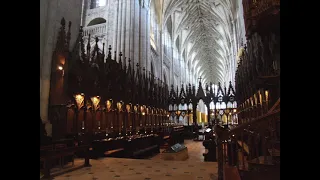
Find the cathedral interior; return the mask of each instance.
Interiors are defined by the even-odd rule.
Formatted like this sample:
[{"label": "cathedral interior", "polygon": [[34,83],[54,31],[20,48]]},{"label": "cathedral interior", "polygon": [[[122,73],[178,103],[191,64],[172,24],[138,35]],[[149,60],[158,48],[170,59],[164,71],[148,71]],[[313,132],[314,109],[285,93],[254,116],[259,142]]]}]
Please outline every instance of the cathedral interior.
[{"label": "cathedral interior", "polygon": [[280,178],[280,0],[40,0],[40,179],[68,179],[83,180],[87,179],[134,180],[258,180],[276,180]]}]

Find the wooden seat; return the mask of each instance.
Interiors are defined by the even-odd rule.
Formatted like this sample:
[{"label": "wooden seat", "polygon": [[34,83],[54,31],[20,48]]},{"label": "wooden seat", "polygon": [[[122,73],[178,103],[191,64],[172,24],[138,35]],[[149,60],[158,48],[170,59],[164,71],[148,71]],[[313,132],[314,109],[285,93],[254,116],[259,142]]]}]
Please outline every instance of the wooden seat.
[{"label": "wooden seat", "polygon": [[117,153],[124,151],[124,148],[117,148],[119,149],[115,149],[107,151],[103,154],[106,156],[110,156]]},{"label": "wooden seat", "polygon": [[50,150],[47,154],[43,155],[40,156],[40,161],[44,161],[45,163],[43,171],[44,171],[44,178],[49,178],[50,176],[50,169],[52,168],[51,165],[52,160],[54,160],[61,157],[64,157],[69,154],[73,154],[76,152],[83,151],[85,152],[84,157],[85,162],[84,163],[85,166],[90,166],[89,162],[88,149],[89,147],[86,145],[82,145],[84,146],[73,147],[57,149]]},{"label": "wooden seat", "polygon": [[138,150],[134,152],[133,153],[133,157],[138,157],[138,156],[150,151],[154,150],[154,149],[158,148],[158,145],[154,145],[147,147],[143,149]]},{"label": "wooden seat", "polygon": [[161,146],[161,148],[167,148],[169,146],[170,136],[171,135],[166,135],[168,136],[163,136],[162,140],[163,139],[162,143],[163,142]]},{"label": "wooden seat", "polygon": [[[45,152],[53,150],[53,145],[48,145],[46,146],[40,146],[40,156],[44,154]],[[43,164],[43,168],[47,168],[45,167],[46,163],[45,160],[47,159],[40,157],[40,168],[42,163]]]},{"label": "wooden seat", "polygon": [[46,146],[40,146],[40,151],[45,151],[52,150],[53,149],[53,145],[48,145]]},{"label": "wooden seat", "polygon": [[241,179],[238,169],[236,167],[232,167],[227,165],[224,165],[224,179],[227,180],[241,180]]},{"label": "wooden seat", "polygon": [[[58,155],[60,156],[56,157],[59,158],[60,167],[63,168],[64,164],[64,158],[67,156],[71,156],[72,158],[72,167],[74,164],[74,152],[70,151],[72,152],[64,152]],[[66,149],[67,147],[67,145],[65,144],[55,144],[54,147],[55,150],[59,150]]]},{"label": "wooden seat", "polygon": [[62,149],[67,147],[67,145],[65,144],[55,144],[54,147],[56,149]]},{"label": "wooden seat", "polygon": [[163,139],[164,140],[166,140],[170,138],[169,134],[168,136],[164,136]]}]

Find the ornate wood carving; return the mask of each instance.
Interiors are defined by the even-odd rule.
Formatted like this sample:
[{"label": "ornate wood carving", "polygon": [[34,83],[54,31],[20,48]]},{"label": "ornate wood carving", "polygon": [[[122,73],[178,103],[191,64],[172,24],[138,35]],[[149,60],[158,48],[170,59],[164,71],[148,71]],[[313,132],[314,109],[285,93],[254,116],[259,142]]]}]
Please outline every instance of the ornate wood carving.
[{"label": "ornate wood carving", "polygon": [[[118,55],[115,51],[113,58],[110,45],[105,56],[105,44],[100,50],[98,46],[99,38],[95,37],[95,44],[92,49],[90,45],[90,36],[89,34],[88,44],[84,44],[82,26],[81,28],[74,47],[69,52],[70,31],[65,32],[65,20],[62,18],[61,27],[57,43],[57,47],[54,53],[54,59],[52,67],[57,68],[52,71],[52,88],[57,88],[51,90],[50,94],[51,104],[60,104],[68,109],[68,113],[56,115],[52,111],[53,117],[65,117],[60,119],[66,120],[67,124],[62,124],[53,128],[59,129],[63,126],[67,126],[69,133],[77,136],[90,133],[93,134],[102,131],[108,134],[118,134],[125,135],[142,130],[146,132],[152,128],[152,131],[158,129],[167,122],[167,114],[168,102],[163,99],[168,99],[169,94],[167,85],[157,78],[152,74],[147,72],[137,64],[137,70],[135,71],[130,59],[124,58],[121,52]],[[59,70],[60,56],[63,56],[63,73],[59,74]],[[57,80],[62,81],[65,86],[57,85]],[[74,103],[67,106],[67,102]],[[143,125],[141,119],[145,120]],[[159,118],[154,118],[156,114]],[[68,24],[70,29],[71,23]]]}]

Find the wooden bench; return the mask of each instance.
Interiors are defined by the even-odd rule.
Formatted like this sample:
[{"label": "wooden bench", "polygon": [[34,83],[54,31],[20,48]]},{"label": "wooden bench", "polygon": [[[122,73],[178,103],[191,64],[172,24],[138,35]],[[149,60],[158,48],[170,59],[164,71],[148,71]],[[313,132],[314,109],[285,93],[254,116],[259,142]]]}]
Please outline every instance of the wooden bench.
[{"label": "wooden bench", "polygon": [[119,154],[123,152],[124,152],[124,148],[119,148],[117,149],[109,150],[104,153],[105,156],[108,157],[115,157]]},{"label": "wooden bench", "polygon": [[223,170],[224,174],[223,172],[224,178],[224,180],[241,180],[241,179],[238,169],[235,167],[230,166],[228,165],[224,165],[224,172]]},{"label": "wooden bench", "polygon": [[166,137],[165,135],[162,139],[161,148],[165,148],[164,149],[168,147],[170,142],[169,142],[170,140],[170,136],[168,134]]},{"label": "wooden bench", "polygon": [[203,143],[204,148],[205,146],[206,151],[207,152],[203,153],[204,159],[204,161],[212,162],[216,162],[217,161],[216,154],[216,144],[214,140],[210,139],[211,140],[204,140]]},{"label": "wooden bench", "polygon": [[169,134],[168,136],[164,136],[163,139],[165,141],[169,139],[170,138]]},{"label": "wooden bench", "polygon": [[138,150],[134,152],[133,153],[133,157],[138,157],[140,155],[144,154],[148,152],[150,152],[154,150],[156,151],[157,147],[158,148],[160,147],[157,145],[154,145],[150,146],[146,148]]},{"label": "wooden bench", "polygon": [[[74,165],[74,154],[75,156],[74,152],[71,151],[69,152],[62,153],[60,157],[58,157],[59,159],[61,169],[62,167],[63,169],[64,162],[64,158],[68,156],[71,156],[72,158],[72,165]],[[55,144],[54,147],[55,150],[66,149],[67,147],[67,145],[65,144]]]},{"label": "wooden bench", "polygon": [[89,147],[88,145],[82,145],[84,146],[73,147],[67,148],[53,149],[54,146],[52,146],[52,149],[48,149],[49,147],[46,148],[46,151],[47,150],[45,154],[40,155],[40,162],[43,162],[44,164],[44,178],[49,178],[50,176],[50,172],[52,161],[59,158],[69,156],[67,155],[73,154],[80,151],[85,151],[85,159],[84,166],[90,166],[89,161],[88,151]]},{"label": "wooden bench", "polygon": [[40,146],[40,168],[42,163],[44,169],[46,168],[46,164],[48,164],[44,161],[46,161],[46,159],[41,157],[43,154],[49,151],[51,151],[55,148],[52,148],[55,146],[51,145],[46,145],[48,146]]}]

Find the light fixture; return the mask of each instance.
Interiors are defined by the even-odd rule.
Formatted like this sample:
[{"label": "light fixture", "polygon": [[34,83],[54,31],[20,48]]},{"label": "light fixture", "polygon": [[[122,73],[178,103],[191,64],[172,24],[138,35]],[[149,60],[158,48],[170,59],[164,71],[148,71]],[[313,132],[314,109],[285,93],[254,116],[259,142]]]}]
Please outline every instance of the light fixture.
[{"label": "light fixture", "polygon": [[267,102],[269,98],[269,91],[267,89],[265,92],[265,98]]},{"label": "light fixture", "polygon": [[58,65],[57,69],[62,72],[62,76],[64,76],[64,72],[63,67],[62,65]]},{"label": "light fixture", "polygon": [[79,110],[84,104],[84,94],[80,93],[82,94],[78,94],[74,95],[75,100],[78,108]]}]

